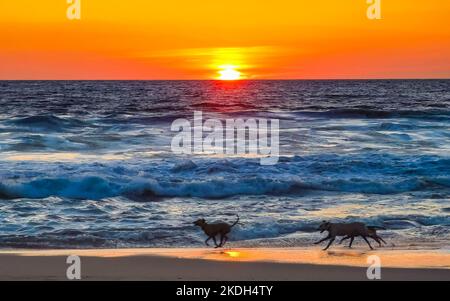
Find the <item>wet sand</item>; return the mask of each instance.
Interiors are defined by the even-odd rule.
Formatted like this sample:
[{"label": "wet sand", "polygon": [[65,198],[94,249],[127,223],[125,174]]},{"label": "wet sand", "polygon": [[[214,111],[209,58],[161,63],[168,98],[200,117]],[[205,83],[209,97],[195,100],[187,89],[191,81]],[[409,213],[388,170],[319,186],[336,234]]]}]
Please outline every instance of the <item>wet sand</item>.
[{"label": "wet sand", "polygon": [[0,252],[0,280],[66,280],[66,271],[69,265],[65,262],[68,255],[78,255],[81,259],[81,280],[211,280],[329,280],[367,280],[366,272],[369,265],[367,261],[370,255],[378,255],[382,264],[381,274],[382,280],[450,280],[450,252],[443,250],[381,250],[369,251],[362,249],[353,249],[339,248],[325,252],[318,249],[284,248],[254,248],[222,249],[178,248],[174,249],[101,249],[79,250],[4,250]]}]

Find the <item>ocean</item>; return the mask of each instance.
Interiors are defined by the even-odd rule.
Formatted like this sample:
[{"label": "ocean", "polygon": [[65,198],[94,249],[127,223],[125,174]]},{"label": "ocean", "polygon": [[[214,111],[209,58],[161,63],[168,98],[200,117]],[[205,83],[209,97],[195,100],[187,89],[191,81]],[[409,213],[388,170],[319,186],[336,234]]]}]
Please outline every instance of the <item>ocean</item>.
[{"label": "ocean", "polygon": [[[202,247],[205,236],[193,223],[197,218],[233,222],[237,213],[241,220],[230,235],[229,246],[269,246],[284,247],[311,246],[321,235],[315,230],[323,219],[337,222],[358,221],[387,228],[379,233],[388,243],[387,247],[422,248],[450,248],[450,80],[300,81],[0,81],[0,248],[108,248],[131,247]],[[192,119],[195,111],[201,111],[206,118],[263,118],[280,120],[278,164],[264,166],[256,157],[199,154],[187,155],[173,153],[171,123],[178,118]],[[363,240],[356,239],[354,245],[367,248]]]}]

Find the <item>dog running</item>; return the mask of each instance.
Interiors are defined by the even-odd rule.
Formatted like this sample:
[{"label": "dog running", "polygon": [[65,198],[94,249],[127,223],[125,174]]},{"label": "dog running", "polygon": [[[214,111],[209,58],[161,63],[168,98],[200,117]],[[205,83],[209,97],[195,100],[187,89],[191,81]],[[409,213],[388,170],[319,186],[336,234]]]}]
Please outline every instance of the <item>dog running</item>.
[{"label": "dog running", "polygon": [[355,237],[360,236],[364,239],[369,246],[372,251],[373,249],[370,243],[367,239],[367,237],[371,237],[381,245],[380,240],[384,242],[376,233],[376,229],[380,229],[380,227],[373,227],[367,226],[363,223],[358,222],[350,223],[334,223],[323,221],[318,229],[322,233],[328,230],[328,236],[313,244],[319,244],[326,240],[330,240],[327,246],[322,250],[327,250],[331,245],[337,236],[344,236],[341,242],[346,239],[350,238],[350,248]]},{"label": "dog running", "polygon": [[[205,241],[205,245],[209,246],[208,241],[211,239],[213,239],[215,246],[215,248],[219,248],[224,246],[228,239],[227,234],[231,232],[231,230],[235,225],[239,223],[239,217],[237,214],[237,220],[231,225],[224,222],[220,223],[208,224],[205,219],[199,219],[193,224],[200,227],[208,237]],[[220,243],[217,245],[216,236],[220,234]]]},{"label": "dog running", "polygon": [[[380,247],[382,246],[381,242],[382,242],[386,245],[387,243],[377,234],[377,230],[385,230],[387,229],[383,227],[373,226],[367,226],[369,235],[368,237],[369,237],[376,241]],[[347,237],[342,238],[339,244],[342,244],[343,241],[347,239],[351,238],[351,241],[348,247],[351,248],[352,244],[354,238],[350,236],[345,236]]]}]

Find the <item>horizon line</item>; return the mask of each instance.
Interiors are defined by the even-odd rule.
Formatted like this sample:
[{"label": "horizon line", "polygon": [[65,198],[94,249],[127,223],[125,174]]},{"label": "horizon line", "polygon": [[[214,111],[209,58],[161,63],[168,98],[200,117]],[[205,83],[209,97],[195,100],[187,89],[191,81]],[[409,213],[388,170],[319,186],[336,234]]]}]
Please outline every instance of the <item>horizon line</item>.
[{"label": "horizon line", "polygon": [[450,77],[446,78],[434,77],[427,77],[421,78],[417,77],[407,78],[385,78],[379,77],[381,78],[307,78],[267,79],[247,79],[231,80],[209,79],[45,79],[47,78],[39,79],[0,79],[0,83],[2,81],[202,81],[225,82],[231,82],[266,81],[356,81],[361,80],[359,81],[394,80],[450,80]]}]

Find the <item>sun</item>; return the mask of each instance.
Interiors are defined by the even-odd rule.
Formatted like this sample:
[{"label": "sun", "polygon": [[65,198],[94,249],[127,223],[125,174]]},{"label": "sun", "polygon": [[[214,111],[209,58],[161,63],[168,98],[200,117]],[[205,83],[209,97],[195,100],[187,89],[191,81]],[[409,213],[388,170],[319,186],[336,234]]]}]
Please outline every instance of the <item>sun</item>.
[{"label": "sun", "polygon": [[236,66],[230,65],[223,65],[218,68],[222,69],[217,72],[221,75],[217,78],[220,80],[239,80],[241,77],[241,72],[240,72],[236,70]]}]

